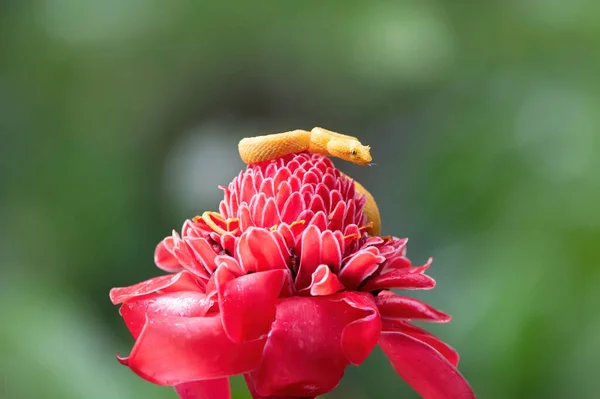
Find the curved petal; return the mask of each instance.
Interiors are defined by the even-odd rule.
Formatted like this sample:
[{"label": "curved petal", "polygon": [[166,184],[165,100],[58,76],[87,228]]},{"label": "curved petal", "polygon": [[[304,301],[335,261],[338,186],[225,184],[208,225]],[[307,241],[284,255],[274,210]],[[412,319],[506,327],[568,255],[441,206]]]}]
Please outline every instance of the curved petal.
[{"label": "curved petal", "polygon": [[360,289],[363,291],[372,291],[382,289],[391,289],[393,288],[411,290],[412,289],[431,289],[435,287],[435,280],[432,278],[415,270],[409,269],[400,269],[368,279]]},{"label": "curved petal", "polygon": [[120,313],[124,320],[126,325],[136,340],[140,334],[145,324],[147,315],[152,314],[167,316],[194,317],[204,316],[207,312],[214,302],[214,299],[200,292],[188,291],[181,291],[177,292],[145,295],[145,296],[134,298],[124,303],[120,309]]},{"label": "curved petal", "polygon": [[[300,399],[296,396],[264,396],[259,394],[256,391],[254,382],[252,378],[249,374],[245,374],[244,377],[248,388],[253,399]],[[315,396],[305,396],[301,398],[302,399],[315,399]]]},{"label": "curved petal", "polygon": [[261,360],[265,339],[242,344],[232,343],[225,333],[220,316],[206,317],[193,317],[163,316],[151,314],[147,316],[147,321],[128,358],[118,358],[121,363],[128,366],[137,374],[148,381],[161,385],[176,385],[192,381],[221,378],[248,372],[256,368]]},{"label": "curved petal", "polygon": [[[372,325],[379,322],[374,304],[367,306],[367,295],[354,293],[342,293],[327,297],[295,297],[280,299],[277,308],[276,319],[271,329],[259,368],[249,374],[257,391],[261,396],[315,396],[323,394],[336,387],[350,359],[357,359],[358,355],[373,348],[367,348],[365,343],[359,343],[361,337],[355,336],[364,332],[371,333]],[[363,341],[376,343],[376,336],[374,340],[368,338]],[[356,327],[351,326],[356,322]]]},{"label": "curved petal", "polygon": [[216,268],[215,258],[217,254],[213,248],[209,243],[206,238],[201,238],[191,237],[189,238],[185,238],[184,240],[192,251],[195,256],[195,258],[201,265],[202,269],[197,272],[200,274],[206,274],[214,272]]},{"label": "curved petal", "polygon": [[228,277],[221,280],[218,275],[223,271],[228,271],[223,266],[216,271],[217,275],[215,280],[219,296],[219,307],[225,331],[228,337],[234,342],[238,343],[255,340],[264,336],[269,332],[272,323],[275,318],[277,299],[282,289],[283,284],[289,272],[283,269],[272,270],[245,275],[228,281]]},{"label": "curved petal", "polygon": [[339,274],[340,279],[348,289],[354,289],[359,286],[362,282],[376,271],[380,263],[384,262],[385,258],[377,255],[377,248],[367,248],[359,251],[352,255],[346,264],[342,268]]},{"label": "curved petal", "polygon": [[339,272],[340,267],[342,259],[342,253],[340,248],[339,243],[332,231],[328,230],[324,230],[321,235],[321,263],[327,265],[335,273]]},{"label": "curved petal", "polygon": [[229,399],[231,398],[229,381],[228,378],[220,378],[211,380],[197,381],[180,384],[175,386],[175,390],[181,399]]},{"label": "curved petal", "polygon": [[272,234],[267,230],[260,228],[251,227],[244,233],[238,241],[236,251],[238,259],[243,269],[247,272],[253,272],[277,269],[283,269],[287,268],[285,259],[280,247]]},{"label": "curved petal", "polygon": [[109,297],[114,305],[122,303],[128,300],[128,299],[145,295],[161,290],[168,290],[171,286],[176,285],[179,290],[202,291],[195,278],[189,273],[185,271],[179,273],[155,277],[131,286],[126,287],[112,288],[109,293]]},{"label": "curved petal", "polygon": [[313,296],[321,296],[332,295],[346,288],[344,286],[339,280],[336,274],[332,273],[330,269],[327,265],[321,264],[315,271],[312,276],[312,280],[310,286],[302,291],[304,292],[308,291]]},{"label": "curved petal", "polygon": [[182,266],[174,255],[173,251],[174,245],[173,241],[173,237],[165,237],[157,246],[154,253],[154,261],[156,265],[161,269],[168,272],[177,272],[183,270]]},{"label": "curved petal", "polygon": [[437,310],[423,302],[413,298],[393,294],[391,295],[387,294],[383,295],[379,294],[374,300],[379,310],[381,317],[385,319],[410,319],[444,323],[451,321],[451,316],[441,311]]},{"label": "curved petal", "polygon": [[363,310],[367,314],[362,318],[354,321],[347,326],[342,333],[342,348],[349,362],[355,365],[359,365],[366,359],[373,349],[378,341],[381,329],[381,320],[371,295],[367,295],[354,292],[349,292],[344,295],[343,300],[354,308]]},{"label": "curved petal", "polygon": [[287,199],[283,207],[281,214],[281,218],[282,222],[289,224],[297,220],[298,215],[304,210],[304,203],[302,197],[300,193],[294,190]]},{"label": "curved petal", "polygon": [[379,344],[391,363],[395,371],[417,392],[425,399],[474,399],[475,395],[468,383],[458,370],[440,354],[437,350],[425,343],[400,332],[383,331],[379,340]]},{"label": "curved petal", "polygon": [[187,270],[203,278],[208,279],[210,274],[207,270],[197,258],[194,252],[188,243],[186,239],[181,239],[175,231],[173,233],[173,241],[174,245],[173,249],[173,253],[183,267]]},{"label": "curved petal", "polygon": [[454,366],[457,367],[460,359],[459,355],[455,349],[434,335],[427,331],[408,322],[395,320],[383,319],[382,322],[382,331],[395,331],[404,333],[431,346],[441,354]]},{"label": "curved petal", "polygon": [[299,290],[307,287],[310,283],[312,275],[320,264],[321,258],[321,235],[319,229],[314,225],[310,225],[302,232],[301,243],[301,248],[299,269],[296,279],[296,286]]},{"label": "curved petal", "polygon": [[234,276],[241,276],[245,274],[238,262],[232,257],[228,255],[219,255],[215,257],[215,261],[218,266],[223,266],[229,270]]}]

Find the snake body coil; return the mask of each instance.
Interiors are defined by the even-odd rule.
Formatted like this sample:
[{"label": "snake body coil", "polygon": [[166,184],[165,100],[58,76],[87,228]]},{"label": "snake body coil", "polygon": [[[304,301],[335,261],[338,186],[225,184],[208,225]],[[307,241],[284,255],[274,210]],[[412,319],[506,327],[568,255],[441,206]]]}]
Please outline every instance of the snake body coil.
[{"label": "snake body coil", "polygon": [[[281,133],[245,138],[239,142],[238,147],[241,159],[247,164],[272,160],[286,155],[304,152],[309,152],[329,156],[334,156],[361,165],[365,165],[371,163],[370,147],[362,145],[357,138],[333,132],[317,127],[309,131],[297,130]],[[372,235],[379,235],[381,222],[378,208],[372,195],[361,185],[355,181],[355,188],[357,192],[366,196],[364,211],[368,219],[373,224],[366,231]]]}]

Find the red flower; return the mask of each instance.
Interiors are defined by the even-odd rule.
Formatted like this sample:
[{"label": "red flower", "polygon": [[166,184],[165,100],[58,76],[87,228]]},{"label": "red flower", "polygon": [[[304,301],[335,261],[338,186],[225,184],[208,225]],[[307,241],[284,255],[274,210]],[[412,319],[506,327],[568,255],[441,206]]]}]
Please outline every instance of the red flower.
[{"label": "red flower", "polygon": [[475,397],[469,385],[457,370],[458,356],[453,349],[429,333],[411,324],[411,320],[449,322],[450,316],[415,299],[394,294],[389,289],[432,289],[436,282],[424,273],[431,263],[415,267],[406,256],[406,239],[368,236],[363,208],[365,198],[355,193],[353,182],[336,170],[329,159],[318,155],[300,154],[250,166],[229,184],[218,212],[209,212],[184,223],[181,236],[174,232],[157,246],[155,256],[157,266],[170,273],[129,287],[110,290],[113,304],[122,304],[120,312],[136,341],[129,357],[118,359],[143,378],[158,384],[174,386],[181,398],[229,398],[228,376],[243,374],[254,397],[314,397],[325,393],[337,386],[346,366],[362,363],[378,342],[397,373],[421,395],[430,399]]}]

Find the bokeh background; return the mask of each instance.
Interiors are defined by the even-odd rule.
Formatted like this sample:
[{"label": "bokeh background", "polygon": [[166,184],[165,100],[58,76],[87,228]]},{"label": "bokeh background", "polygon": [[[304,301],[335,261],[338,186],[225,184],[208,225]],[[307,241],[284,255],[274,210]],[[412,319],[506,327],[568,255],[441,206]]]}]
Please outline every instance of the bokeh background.
[{"label": "bokeh background", "polygon": [[[451,324],[427,327],[461,351],[461,369],[481,398],[597,398],[600,387],[600,270],[596,246],[600,238],[600,3],[591,0],[415,1],[288,2],[117,0],[95,1],[72,0],[4,1],[0,3],[0,398],[123,399],[175,399],[173,390],[144,382],[115,360],[117,350],[127,354],[133,342],[107,295],[110,287],[129,285],[160,273],[153,265],[153,247],[187,218],[217,207],[221,193],[216,185],[225,184],[243,167],[235,144],[245,136],[320,126],[357,136],[371,147],[376,165],[366,169],[335,160],[337,165],[370,189],[380,204],[384,233],[410,238],[409,255],[418,264],[433,256],[431,274],[439,282],[435,290],[414,295],[454,315]],[[359,368],[349,368],[342,384],[328,398],[416,398],[378,350]],[[241,379],[234,379],[234,398],[249,398]]]}]

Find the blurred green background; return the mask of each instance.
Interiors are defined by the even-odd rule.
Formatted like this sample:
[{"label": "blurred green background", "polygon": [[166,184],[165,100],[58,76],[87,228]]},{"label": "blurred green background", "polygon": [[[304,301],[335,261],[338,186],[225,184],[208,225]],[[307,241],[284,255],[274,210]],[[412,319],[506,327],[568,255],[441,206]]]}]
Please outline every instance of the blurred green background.
[{"label": "blurred green background", "polygon": [[[436,290],[414,294],[455,316],[450,325],[426,327],[460,350],[461,368],[480,398],[597,398],[600,390],[600,272],[596,246],[600,238],[600,79],[600,3],[590,0],[428,1],[316,2],[225,2],[137,0],[119,1],[50,0],[0,1],[0,399],[52,398],[77,399],[176,398],[173,390],[144,382],[115,360],[117,350],[127,354],[133,342],[108,296],[110,287],[129,285],[161,273],[153,264],[153,247],[186,219],[216,207],[221,195],[216,185],[225,184],[243,167],[235,144],[245,136],[320,126],[356,136],[373,148],[375,167],[363,168],[336,161],[337,165],[371,190],[381,207],[384,233],[410,238],[409,254],[416,264],[435,257],[430,273],[439,282]],[[416,398],[378,350],[359,368],[349,368],[341,385],[328,398]],[[234,379],[234,398],[249,398],[241,379]]]}]

